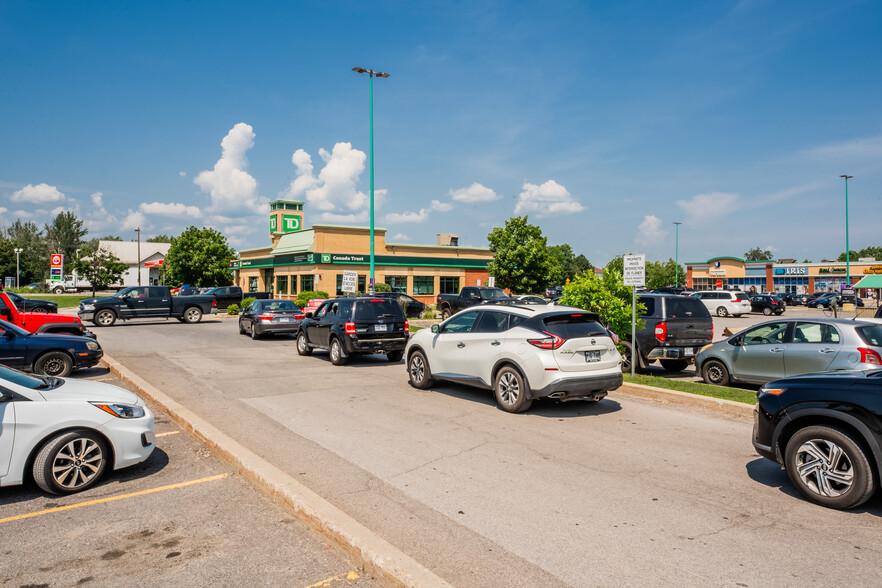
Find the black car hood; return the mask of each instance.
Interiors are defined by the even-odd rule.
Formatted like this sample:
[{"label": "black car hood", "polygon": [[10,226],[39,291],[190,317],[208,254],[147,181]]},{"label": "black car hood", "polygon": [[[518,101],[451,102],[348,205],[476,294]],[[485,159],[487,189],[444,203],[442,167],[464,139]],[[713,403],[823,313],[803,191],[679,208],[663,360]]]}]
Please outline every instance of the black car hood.
[{"label": "black car hood", "polygon": [[45,333],[32,333],[27,336],[28,341],[32,341],[36,340],[37,343],[54,344],[64,347],[81,346],[85,348],[87,342],[95,342],[92,338],[82,336],[61,334]]}]

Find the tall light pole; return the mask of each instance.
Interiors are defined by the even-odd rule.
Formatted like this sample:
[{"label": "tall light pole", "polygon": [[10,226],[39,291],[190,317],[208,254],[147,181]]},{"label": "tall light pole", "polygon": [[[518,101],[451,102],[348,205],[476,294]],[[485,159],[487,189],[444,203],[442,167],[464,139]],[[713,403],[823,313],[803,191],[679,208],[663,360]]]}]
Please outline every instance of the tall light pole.
[{"label": "tall light pole", "polygon": [[375,289],[375,257],[374,242],[375,238],[374,209],[374,165],[373,142],[373,77],[388,78],[390,74],[381,72],[377,72],[360,67],[356,67],[351,70],[358,73],[368,73],[370,80],[370,285],[369,290],[372,294]]},{"label": "tall light pole", "polygon": [[839,176],[845,179],[845,198],[846,242],[846,261],[847,281],[847,285],[851,287],[850,272],[850,260],[849,237],[849,226],[848,203],[848,179],[855,177],[843,174]]},{"label": "tall light pole", "polygon": [[141,286],[141,266],[140,243],[140,235],[141,229],[137,227],[135,230],[137,234],[137,241],[138,275],[138,285]]},{"label": "tall light pole", "polygon": [[22,248],[15,248],[14,251],[16,255],[16,289],[20,288],[20,254],[25,250]]},{"label": "tall light pole", "polygon": [[675,221],[672,223],[676,225],[675,252],[675,262],[676,266],[675,275],[675,287],[678,287],[679,269],[678,255],[679,233],[679,225],[684,224],[681,222]]}]

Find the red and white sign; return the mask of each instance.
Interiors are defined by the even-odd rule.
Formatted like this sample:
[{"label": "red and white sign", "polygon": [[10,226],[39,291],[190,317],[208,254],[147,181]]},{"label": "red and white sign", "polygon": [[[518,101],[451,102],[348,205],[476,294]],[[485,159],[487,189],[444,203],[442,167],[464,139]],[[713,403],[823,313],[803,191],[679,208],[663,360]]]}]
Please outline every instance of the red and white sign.
[{"label": "red and white sign", "polygon": [[718,280],[720,279],[716,280],[716,287],[718,288],[722,288],[723,285],[722,280]]},{"label": "red and white sign", "polygon": [[145,262],[143,267],[155,267],[162,266],[164,260],[155,260],[153,261]]},{"label": "red and white sign", "polygon": [[51,257],[51,266],[54,267],[61,267],[62,265],[63,259],[63,255],[61,254],[52,254]]}]

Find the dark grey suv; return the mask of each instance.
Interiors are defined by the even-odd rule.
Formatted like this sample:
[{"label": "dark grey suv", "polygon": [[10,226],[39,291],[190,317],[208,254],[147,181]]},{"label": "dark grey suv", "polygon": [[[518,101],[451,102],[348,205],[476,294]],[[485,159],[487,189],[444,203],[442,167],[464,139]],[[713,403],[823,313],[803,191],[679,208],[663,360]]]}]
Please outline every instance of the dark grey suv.
[{"label": "dark grey suv", "polygon": [[642,371],[655,360],[659,360],[662,367],[668,371],[681,371],[689,365],[702,347],[711,343],[713,338],[713,320],[706,306],[699,300],[692,297],[676,295],[646,293],[638,296],[638,303],[646,307],[641,316],[645,323],[643,329],[637,332],[637,353],[632,354],[631,343],[627,341],[622,342],[623,349],[623,371],[630,372],[633,355],[637,358],[636,371]]}]

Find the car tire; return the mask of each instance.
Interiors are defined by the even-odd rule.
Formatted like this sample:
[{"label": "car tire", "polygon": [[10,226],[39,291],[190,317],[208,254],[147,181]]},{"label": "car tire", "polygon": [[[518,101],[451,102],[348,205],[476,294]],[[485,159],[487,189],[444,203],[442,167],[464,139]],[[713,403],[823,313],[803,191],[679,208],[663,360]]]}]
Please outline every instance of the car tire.
[{"label": "car tire", "polygon": [[242,321],[240,319],[238,322],[239,334],[247,334],[245,330],[242,325]]},{"label": "car tire", "polygon": [[50,313],[48,308],[43,306],[39,306],[39,307],[34,308],[29,312],[32,312],[40,314],[46,314]]},{"label": "car tire", "polygon": [[818,425],[801,429],[790,438],[785,449],[785,468],[793,484],[802,495],[811,501],[829,508],[848,509],[856,507],[868,500],[875,491],[875,477],[867,452],[854,434],[835,427]]},{"label": "car tire", "polygon": [[680,372],[684,370],[689,364],[689,362],[685,360],[671,360],[661,359],[660,363],[663,369],[668,372]]},{"label": "car tire", "polygon": [[297,337],[297,351],[299,355],[304,356],[308,356],[312,354],[312,350],[309,346],[305,333],[301,331]]},{"label": "car tire", "polygon": [[347,358],[341,344],[339,339],[337,337],[333,337],[330,342],[329,348],[329,352],[331,363],[336,366],[342,365],[346,363]]},{"label": "car tire", "polygon": [[423,351],[414,351],[409,358],[408,363],[408,372],[410,384],[417,389],[428,389],[434,382],[429,365]]},{"label": "car tire", "polygon": [[34,363],[33,371],[38,374],[57,377],[66,377],[71,373],[73,364],[71,357],[65,353],[60,351],[51,351],[38,357]]},{"label": "car tire", "polygon": [[[632,356],[633,356],[631,343],[627,341],[620,341],[619,345],[622,349],[620,351],[622,358],[622,373],[631,373],[631,366]],[[635,366],[635,373],[643,373],[644,369],[640,366],[639,357]]]},{"label": "car tire", "polygon": [[510,366],[505,366],[498,371],[494,383],[494,392],[498,406],[504,411],[512,413],[519,413],[527,410],[532,405],[532,399],[527,398],[528,388],[525,380],[518,370]]},{"label": "car tire", "polygon": [[200,308],[194,306],[186,308],[183,315],[184,322],[191,324],[197,323],[201,321],[203,314]]},{"label": "car tire", "polygon": [[702,379],[708,384],[722,386],[727,386],[730,380],[730,376],[727,368],[720,360],[712,359],[704,362],[701,369]]},{"label": "car tire", "polygon": [[53,289],[53,293],[57,295],[64,294],[64,289],[60,287],[56,287],[58,288]]},{"label": "car tire", "polygon": [[105,442],[94,433],[84,430],[76,430],[56,435],[44,443],[35,457],[32,469],[34,480],[41,489],[52,494],[67,494],[84,490],[95,484],[100,478],[107,466],[109,455]]},{"label": "car tire", "polygon": [[114,325],[117,319],[117,314],[113,311],[108,309],[99,310],[96,314],[93,321],[96,326],[109,327]]},{"label": "car tire", "polygon": [[721,306],[716,309],[716,312],[717,316],[721,317],[725,317],[729,314],[726,308]]},{"label": "car tire", "polygon": [[257,330],[254,324],[252,322],[250,334],[252,340],[256,340],[260,338],[260,334],[258,334]]},{"label": "car tire", "polygon": [[441,312],[441,316],[442,320],[446,320],[451,316],[450,309],[448,308],[443,308]]},{"label": "car tire", "polygon": [[765,307],[764,309],[763,307],[762,313],[766,316],[771,316],[772,312],[773,312],[771,308],[767,307]]},{"label": "car tire", "polygon": [[395,351],[393,352],[388,352],[386,355],[388,360],[392,363],[396,363],[400,362],[403,357],[403,351]]}]

